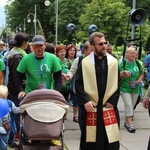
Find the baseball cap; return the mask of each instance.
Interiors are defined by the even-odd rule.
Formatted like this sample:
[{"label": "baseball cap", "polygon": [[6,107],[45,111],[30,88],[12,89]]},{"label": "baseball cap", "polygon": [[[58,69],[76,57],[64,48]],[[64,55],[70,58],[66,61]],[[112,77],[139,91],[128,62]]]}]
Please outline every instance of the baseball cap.
[{"label": "baseball cap", "polygon": [[35,35],[32,40],[32,45],[38,44],[43,45],[46,41],[46,39],[41,35]]}]

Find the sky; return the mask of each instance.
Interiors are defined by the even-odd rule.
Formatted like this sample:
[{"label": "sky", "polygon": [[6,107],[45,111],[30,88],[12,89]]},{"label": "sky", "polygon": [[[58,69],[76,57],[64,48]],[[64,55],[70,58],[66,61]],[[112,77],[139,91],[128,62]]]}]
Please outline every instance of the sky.
[{"label": "sky", "polygon": [[4,7],[6,4],[7,0],[0,0],[0,27],[4,27],[5,25],[5,20]]}]

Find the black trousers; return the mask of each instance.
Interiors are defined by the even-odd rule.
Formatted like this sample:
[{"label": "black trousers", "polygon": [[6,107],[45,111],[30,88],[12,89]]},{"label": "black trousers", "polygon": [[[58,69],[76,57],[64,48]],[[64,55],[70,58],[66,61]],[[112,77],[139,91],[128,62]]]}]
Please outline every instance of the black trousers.
[{"label": "black trousers", "polygon": [[[150,136],[149,139],[147,150],[150,150]],[[149,117],[150,115],[150,101],[148,107]]]}]

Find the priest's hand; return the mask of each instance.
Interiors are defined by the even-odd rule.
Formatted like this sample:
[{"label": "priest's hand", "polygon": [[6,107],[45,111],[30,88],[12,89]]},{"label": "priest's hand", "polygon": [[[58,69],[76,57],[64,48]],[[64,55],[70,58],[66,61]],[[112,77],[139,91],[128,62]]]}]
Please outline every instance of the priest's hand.
[{"label": "priest's hand", "polygon": [[95,110],[96,104],[94,102],[90,101],[86,103],[85,102],[84,106],[87,112],[93,112]]},{"label": "priest's hand", "polygon": [[107,108],[113,108],[114,106],[108,102],[105,103],[106,107]]}]

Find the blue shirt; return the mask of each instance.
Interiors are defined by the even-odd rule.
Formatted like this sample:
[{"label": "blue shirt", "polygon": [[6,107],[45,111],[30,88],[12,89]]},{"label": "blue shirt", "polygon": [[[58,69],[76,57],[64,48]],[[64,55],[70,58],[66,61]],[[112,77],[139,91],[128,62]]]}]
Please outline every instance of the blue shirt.
[{"label": "blue shirt", "polygon": [[150,54],[148,54],[145,58],[143,62],[144,66],[144,67],[148,69],[148,71],[147,78],[149,82],[150,80]]}]

